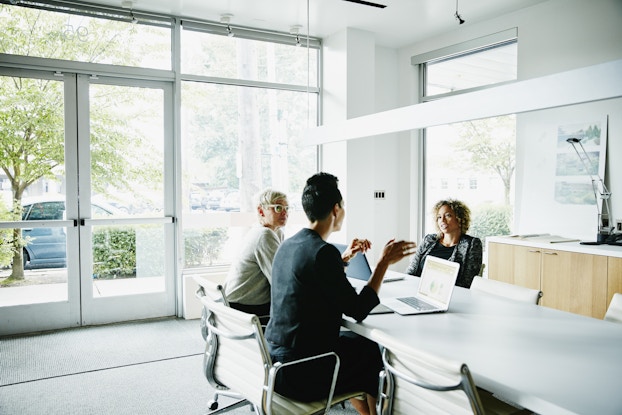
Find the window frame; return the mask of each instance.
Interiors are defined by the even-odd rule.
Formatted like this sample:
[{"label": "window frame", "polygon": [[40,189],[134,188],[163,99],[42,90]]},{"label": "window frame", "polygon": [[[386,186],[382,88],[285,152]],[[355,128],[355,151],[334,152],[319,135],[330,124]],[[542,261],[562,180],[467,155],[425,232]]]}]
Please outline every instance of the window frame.
[{"label": "window frame", "polygon": [[[510,29],[443,48],[410,57],[412,65],[418,68],[418,94],[420,103],[429,102],[480,90],[488,89],[515,82],[516,80],[500,82],[434,95],[427,95],[427,65],[431,63],[442,62],[514,43],[518,44],[518,32],[516,27]],[[419,175],[419,185],[422,190],[418,205],[419,215],[417,219],[418,227],[418,238],[422,239],[426,233],[427,213],[426,209],[429,190],[426,185],[428,170],[427,152],[428,146],[428,129],[423,127],[420,131],[420,143],[418,155]],[[470,188],[470,179],[465,179],[465,187]],[[446,181],[447,178],[440,178]]]}]

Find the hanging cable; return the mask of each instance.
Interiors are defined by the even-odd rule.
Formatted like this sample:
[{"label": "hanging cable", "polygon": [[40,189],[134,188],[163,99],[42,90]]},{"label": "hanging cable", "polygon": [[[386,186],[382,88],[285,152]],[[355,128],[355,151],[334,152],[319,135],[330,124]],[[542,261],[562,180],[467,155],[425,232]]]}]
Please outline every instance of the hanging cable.
[{"label": "hanging cable", "polygon": [[456,0],[456,10],[454,16],[461,26],[464,22],[465,24],[465,21],[461,16],[459,13],[458,8],[458,0]]}]

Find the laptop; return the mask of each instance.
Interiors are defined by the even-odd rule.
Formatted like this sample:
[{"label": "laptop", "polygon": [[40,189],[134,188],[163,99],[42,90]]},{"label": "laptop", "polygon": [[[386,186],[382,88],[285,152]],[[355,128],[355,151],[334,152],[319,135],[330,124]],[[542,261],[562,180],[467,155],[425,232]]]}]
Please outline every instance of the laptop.
[{"label": "laptop", "polygon": [[381,298],[381,304],[401,315],[422,314],[444,312],[448,310],[460,267],[459,263],[453,262],[432,256],[427,256],[421,276],[417,292],[414,296],[406,296],[387,298]]},{"label": "laptop", "polygon": [[[345,270],[347,277],[361,280],[368,281],[372,273],[372,271],[367,258],[364,253],[359,252],[355,257],[350,260],[349,265]],[[384,277],[383,282],[394,281],[404,279],[404,275],[397,272],[393,272],[388,269]],[[347,249],[348,245],[334,243],[333,245],[342,253]]]}]

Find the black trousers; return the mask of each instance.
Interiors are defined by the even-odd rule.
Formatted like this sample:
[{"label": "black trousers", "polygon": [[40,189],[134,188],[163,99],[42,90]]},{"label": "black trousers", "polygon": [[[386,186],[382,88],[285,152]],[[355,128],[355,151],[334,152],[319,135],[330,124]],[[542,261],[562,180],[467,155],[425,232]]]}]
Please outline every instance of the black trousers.
[{"label": "black trousers", "polygon": [[[340,366],[335,390],[335,394],[361,391],[376,397],[378,391],[379,373],[383,367],[381,358],[380,349],[377,343],[351,332],[345,331],[340,334],[336,352],[340,360]],[[335,360],[332,356],[319,360],[313,360],[305,364],[295,365],[281,370],[276,380],[275,390],[282,395],[305,402],[323,399],[328,396]],[[287,362],[297,359],[292,355],[272,355],[273,362]]]},{"label": "black trousers", "polygon": [[258,305],[248,305],[237,303],[232,302],[228,304],[230,307],[243,312],[257,315],[259,318],[262,326],[266,326],[269,320],[270,310],[270,303]]}]

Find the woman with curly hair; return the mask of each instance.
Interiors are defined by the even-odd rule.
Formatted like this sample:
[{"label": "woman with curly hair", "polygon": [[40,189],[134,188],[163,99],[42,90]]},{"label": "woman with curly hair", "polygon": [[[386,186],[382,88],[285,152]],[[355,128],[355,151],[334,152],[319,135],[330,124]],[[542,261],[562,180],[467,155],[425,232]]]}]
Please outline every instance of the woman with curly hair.
[{"label": "woman with curly hair", "polygon": [[482,243],[480,239],[467,234],[471,222],[470,210],[463,202],[452,199],[438,201],[433,207],[432,211],[438,233],[426,235],[414,255],[406,272],[411,275],[420,276],[422,271],[425,260],[428,255],[434,256],[456,262],[461,265],[456,285],[462,287],[469,288],[474,277],[479,274],[482,263]]}]

